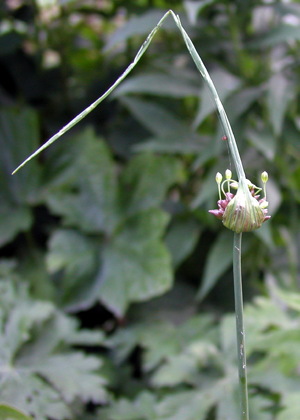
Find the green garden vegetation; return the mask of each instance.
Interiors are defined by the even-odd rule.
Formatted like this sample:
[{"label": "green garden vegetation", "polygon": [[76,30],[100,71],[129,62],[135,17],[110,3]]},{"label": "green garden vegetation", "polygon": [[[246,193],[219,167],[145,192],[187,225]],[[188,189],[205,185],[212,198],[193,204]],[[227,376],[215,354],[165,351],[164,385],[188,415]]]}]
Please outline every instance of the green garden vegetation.
[{"label": "green garden vegetation", "polygon": [[[114,2],[41,0],[34,2],[7,2],[1,7],[0,60],[6,76],[0,93],[1,189],[0,238],[3,254],[0,264],[0,345],[0,418],[55,420],[227,420],[253,419],[272,420],[299,419],[300,296],[299,291],[299,163],[298,68],[297,64],[300,10],[298,3],[252,1],[158,1]],[[12,176],[14,169],[50,137],[41,154]],[[248,387],[245,375],[244,322],[247,336]],[[208,213],[219,199],[218,210],[212,211],[232,233]],[[241,288],[241,273],[245,290],[244,321]],[[236,316],[234,312],[232,260],[234,267]],[[235,316],[237,320],[238,347],[235,335]],[[64,138],[46,148],[64,133]],[[111,93],[97,110],[96,106]]]}]

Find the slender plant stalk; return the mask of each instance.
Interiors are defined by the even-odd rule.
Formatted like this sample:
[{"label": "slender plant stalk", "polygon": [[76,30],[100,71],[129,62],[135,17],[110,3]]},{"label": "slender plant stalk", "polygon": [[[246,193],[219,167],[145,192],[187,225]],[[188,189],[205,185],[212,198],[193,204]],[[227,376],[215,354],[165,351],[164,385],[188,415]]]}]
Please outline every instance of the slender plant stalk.
[{"label": "slender plant stalk", "polygon": [[[216,89],[205,66],[195,48],[191,40],[181,24],[180,18],[170,9],[161,19],[148,36],[138,51],[133,61],[107,91],[88,107],[79,114],[37,150],[19,165],[13,173],[15,173],[33,158],[53,143],[85,117],[101,103],[127,76],[133,69],[139,61],[147,49],[156,33],[163,23],[166,18],[171,15],[180,31],[189,52],[195,64],[208,86],[215,102],[225,132],[227,136],[230,150],[235,165],[240,185],[244,184],[244,190],[250,195],[242,163],[234,135],[225,111]],[[240,385],[242,414],[241,420],[249,420],[248,407],[247,380],[246,369],[245,336],[243,322],[243,304],[242,293],[241,270],[241,233],[234,233],[233,261],[234,271],[235,306],[237,326],[238,365]]]},{"label": "slender plant stalk", "polygon": [[243,315],[243,299],[242,286],[241,263],[241,253],[242,233],[234,233],[233,256],[233,264],[234,286],[235,305],[236,323],[237,350],[238,360],[239,386],[241,402],[241,420],[249,420],[248,396],[247,377],[246,352],[245,341],[245,335]]}]

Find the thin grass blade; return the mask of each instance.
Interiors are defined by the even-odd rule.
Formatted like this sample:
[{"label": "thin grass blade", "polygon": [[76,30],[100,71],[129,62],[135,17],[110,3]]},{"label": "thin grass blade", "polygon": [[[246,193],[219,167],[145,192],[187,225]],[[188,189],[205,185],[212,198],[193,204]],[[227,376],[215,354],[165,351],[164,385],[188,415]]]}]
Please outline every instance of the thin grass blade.
[{"label": "thin grass blade", "polygon": [[79,114],[60,130],[38,149],[25,160],[14,170],[12,174],[14,174],[27,163],[41,152],[47,148],[68,131],[78,123],[84,118],[92,111],[105,99],[110,95],[113,91],[127,76],[134,68],[137,64],[149,46],[152,40],[156,33],[170,13],[174,13],[169,10],[160,20],[153,30],[150,33],[138,51],[133,61],[132,62],[121,75],[107,91]]}]

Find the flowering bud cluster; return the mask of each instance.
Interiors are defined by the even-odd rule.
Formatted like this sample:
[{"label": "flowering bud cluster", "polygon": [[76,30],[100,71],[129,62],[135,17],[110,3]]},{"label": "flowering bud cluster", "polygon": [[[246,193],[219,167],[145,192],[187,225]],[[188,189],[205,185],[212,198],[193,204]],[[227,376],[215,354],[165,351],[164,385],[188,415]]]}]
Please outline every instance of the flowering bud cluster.
[{"label": "flowering bud cluster", "polygon": [[[267,215],[268,211],[268,203],[266,197],[266,184],[268,180],[268,175],[266,171],[261,174],[261,179],[263,183],[263,191],[264,196],[261,200],[258,194],[262,189],[256,186],[246,178],[242,179],[238,182],[231,179],[232,174],[230,170],[227,169],[225,173],[225,179],[222,183],[223,176],[218,172],[216,175],[216,180],[219,192],[218,209],[208,211],[222,221],[225,227],[237,233],[245,232],[249,232],[259,228],[264,221],[268,220],[271,216]],[[227,187],[227,191],[225,193],[225,186]],[[222,200],[222,193],[224,197]]]}]

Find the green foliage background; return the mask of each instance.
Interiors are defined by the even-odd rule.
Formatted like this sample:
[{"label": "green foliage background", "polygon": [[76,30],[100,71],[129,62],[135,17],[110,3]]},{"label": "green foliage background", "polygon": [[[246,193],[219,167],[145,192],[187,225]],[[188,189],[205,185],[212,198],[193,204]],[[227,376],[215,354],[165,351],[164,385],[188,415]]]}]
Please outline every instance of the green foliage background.
[{"label": "green foliage background", "polygon": [[235,132],[248,178],[258,184],[262,170],[269,171],[268,198],[272,219],[256,232],[244,235],[243,258],[250,393],[250,416],[264,420],[299,420],[300,299],[299,290],[299,204],[300,200],[299,77],[300,4],[293,2],[253,0],[197,1],[138,0],[134,1],[59,0],[3,1],[0,6],[0,62],[2,73],[0,84],[0,242],[2,254],[0,271],[0,418],[51,420],[239,420],[231,265],[232,234],[207,212],[216,205],[215,173],[233,167],[212,100],[185,48],[174,22],[170,18],[159,32],[136,69],[105,102],[62,139],[12,177],[11,172],[36,148],[103,93],[130,63],[149,32],[170,7],[179,15],[212,77]]}]

